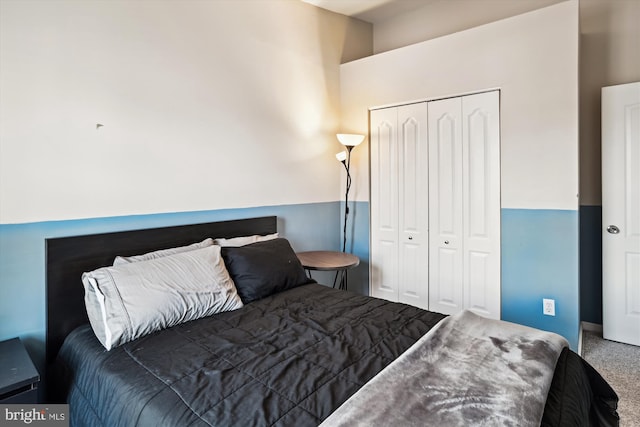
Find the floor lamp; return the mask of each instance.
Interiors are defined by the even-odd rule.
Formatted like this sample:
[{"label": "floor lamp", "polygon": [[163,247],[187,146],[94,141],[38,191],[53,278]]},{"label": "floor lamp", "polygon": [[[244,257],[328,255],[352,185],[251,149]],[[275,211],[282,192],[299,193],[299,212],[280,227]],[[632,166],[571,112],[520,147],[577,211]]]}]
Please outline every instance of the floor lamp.
[{"label": "floor lamp", "polygon": [[348,200],[351,183],[350,166],[351,150],[358,145],[364,140],[365,136],[356,134],[337,134],[337,138],[340,143],[345,146],[346,151],[342,151],[336,154],[336,158],[344,165],[346,172],[345,207],[344,213],[343,236],[342,252],[346,252],[347,228],[347,223],[349,211]]}]

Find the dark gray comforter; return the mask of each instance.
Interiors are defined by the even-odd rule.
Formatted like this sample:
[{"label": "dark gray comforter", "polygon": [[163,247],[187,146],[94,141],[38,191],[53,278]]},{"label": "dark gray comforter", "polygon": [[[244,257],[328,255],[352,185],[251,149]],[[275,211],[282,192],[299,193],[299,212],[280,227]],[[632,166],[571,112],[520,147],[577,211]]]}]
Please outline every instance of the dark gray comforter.
[{"label": "dark gray comforter", "polygon": [[[440,314],[313,284],[302,286],[253,302],[238,310],[183,324],[137,340],[107,352],[99,343],[88,325],[81,326],[68,336],[48,381],[55,393],[50,402],[70,402],[71,426],[315,426],[327,417],[367,382],[417,341],[444,317]],[[546,426],[573,425],[616,425],[615,393],[580,357],[565,349],[561,357],[562,365],[556,369],[542,424]]]},{"label": "dark gray comforter", "polygon": [[75,330],[67,339],[58,357],[58,383],[68,398],[73,425],[105,426],[313,426],[317,425],[352,394],[414,343],[441,319],[443,315],[312,284],[303,286],[248,304],[242,309],[183,324],[132,342],[107,352],[99,343],[88,325]]}]

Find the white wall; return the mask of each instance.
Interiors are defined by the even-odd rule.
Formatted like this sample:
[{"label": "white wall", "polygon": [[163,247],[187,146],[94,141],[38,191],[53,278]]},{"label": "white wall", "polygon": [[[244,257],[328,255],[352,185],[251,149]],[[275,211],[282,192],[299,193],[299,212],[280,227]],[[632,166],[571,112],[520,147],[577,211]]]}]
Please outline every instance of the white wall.
[{"label": "white wall", "polygon": [[[578,203],[578,1],[570,1],[446,36],[358,60],[341,66],[342,119],[344,128],[348,126],[355,132],[368,133],[368,108],[414,100],[435,98],[492,88],[501,88],[501,180],[502,208],[577,210]],[[356,200],[368,200],[367,147],[353,151],[358,173],[354,187]]]},{"label": "white wall", "polygon": [[438,0],[424,2],[423,6],[405,13],[398,14],[381,22],[376,22],[374,29],[373,42],[374,53],[379,53],[468,29],[490,22],[524,13],[566,0],[495,0]]},{"label": "white wall", "polygon": [[601,87],[640,81],[640,0],[580,0],[580,28],[581,34],[580,63],[580,177],[581,205],[601,205]]},{"label": "white wall", "polygon": [[334,135],[339,129],[339,63],[371,53],[371,25],[297,1],[278,0],[156,1],[34,1],[1,0],[0,11],[0,224],[38,221],[330,201],[340,200],[341,165],[333,157],[339,146]]}]

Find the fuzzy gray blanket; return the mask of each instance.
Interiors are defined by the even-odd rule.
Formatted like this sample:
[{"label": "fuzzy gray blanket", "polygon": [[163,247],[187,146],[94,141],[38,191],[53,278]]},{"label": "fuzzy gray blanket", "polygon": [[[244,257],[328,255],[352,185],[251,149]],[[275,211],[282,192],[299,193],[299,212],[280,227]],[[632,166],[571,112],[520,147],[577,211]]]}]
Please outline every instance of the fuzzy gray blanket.
[{"label": "fuzzy gray blanket", "polygon": [[483,318],[467,310],[444,319],[402,355],[365,385],[322,423],[322,427],[359,426],[539,426],[558,357],[563,348],[569,344],[560,335],[502,321]]}]

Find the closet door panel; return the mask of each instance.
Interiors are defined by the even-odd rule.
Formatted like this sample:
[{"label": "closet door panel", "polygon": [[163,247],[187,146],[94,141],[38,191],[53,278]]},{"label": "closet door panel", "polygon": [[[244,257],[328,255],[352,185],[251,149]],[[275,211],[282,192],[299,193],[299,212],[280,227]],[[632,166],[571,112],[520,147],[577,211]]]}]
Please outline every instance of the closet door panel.
[{"label": "closet door panel", "polygon": [[452,98],[428,103],[429,191],[429,309],[448,314],[456,313],[463,308],[463,289],[462,285],[463,267],[462,200],[462,153],[461,98]]},{"label": "closet door panel", "polygon": [[400,170],[399,197],[399,301],[428,309],[428,171],[426,166],[428,158],[427,133],[427,103],[422,103],[403,106],[398,108],[399,170]]},{"label": "closet door panel", "polygon": [[463,197],[462,210],[464,235],[463,242],[464,251],[463,280],[464,307],[486,317],[500,319],[500,176],[499,93],[496,91],[462,97],[462,189]]},{"label": "closet door panel", "polygon": [[397,109],[372,110],[370,115],[371,123],[370,135],[371,187],[370,203],[371,215],[371,292],[372,296],[383,298],[394,301],[398,300],[398,203],[399,199],[398,188],[398,148],[397,125]]},{"label": "closet door panel", "polygon": [[486,317],[490,314],[485,308],[490,305],[490,298],[487,279],[490,268],[490,254],[486,252],[468,251],[466,255],[466,260],[465,264],[467,268],[464,273],[465,286],[464,290],[465,294],[465,307],[477,313]]},{"label": "closet door panel", "polygon": [[374,251],[372,250],[371,258],[372,258],[371,272],[372,296],[386,299],[392,301],[397,301],[398,288],[397,265],[398,252],[397,251],[397,242],[389,240],[378,240],[378,246],[375,251],[375,263],[374,260]]}]

